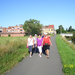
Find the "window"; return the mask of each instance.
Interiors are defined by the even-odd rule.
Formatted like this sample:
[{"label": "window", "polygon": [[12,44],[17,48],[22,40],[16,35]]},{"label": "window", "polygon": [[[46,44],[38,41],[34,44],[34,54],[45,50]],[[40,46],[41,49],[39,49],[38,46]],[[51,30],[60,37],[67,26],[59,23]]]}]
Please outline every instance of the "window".
[{"label": "window", "polygon": [[22,31],[22,30],[23,29],[19,30]]},{"label": "window", "polygon": [[50,30],[53,31],[53,29]]},{"label": "window", "polygon": [[11,32],[11,30],[8,30],[8,32]]},{"label": "window", "polygon": [[20,28],[22,28],[21,26]]},{"label": "window", "polygon": [[15,31],[16,33],[16,30]]},{"label": "window", "polygon": [[11,28],[14,29],[14,27]]},{"label": "window", "polygon": [[18,29],[19,29],[19,28],[18,27]]},{"label": "window", "polygon": [[18,31],[19,33],[19,30]]}]

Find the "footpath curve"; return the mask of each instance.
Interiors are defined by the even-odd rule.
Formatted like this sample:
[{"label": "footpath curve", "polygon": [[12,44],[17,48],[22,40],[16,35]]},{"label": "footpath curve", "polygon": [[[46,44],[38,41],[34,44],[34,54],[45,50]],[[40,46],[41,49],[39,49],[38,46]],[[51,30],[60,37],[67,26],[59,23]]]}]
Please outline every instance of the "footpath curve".
[{"label": "footpath curve", "polygon": [[50,50],[50,57],[48,60],[43,53],[41,59],[38,54],[33,54],[32,58],[31,59],[28,55],[25,59],[22,60],[24,61],[21,62],[13,68],[8,72],[3,75],[63,75],[62,68],[62,64],[60,59],[60,55],[59,55],[55,40],[56,35],[55,37],[54,35],[51,39],[53,45]]}]

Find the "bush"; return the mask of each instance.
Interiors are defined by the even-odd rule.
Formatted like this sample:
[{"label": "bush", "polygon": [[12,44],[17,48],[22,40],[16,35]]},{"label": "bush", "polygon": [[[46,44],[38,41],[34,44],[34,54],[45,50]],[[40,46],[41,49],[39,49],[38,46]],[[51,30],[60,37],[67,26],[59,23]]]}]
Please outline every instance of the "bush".
[{"label": "bush", "polygon": [[10,34],[8,34],[8,37],[10,37]]},{"label": "bush", "polygon": [[24,37],[26,36],[25,34]]},{"label": "bush", "polygon": [[1,38],[1,33],[0,36]]}]

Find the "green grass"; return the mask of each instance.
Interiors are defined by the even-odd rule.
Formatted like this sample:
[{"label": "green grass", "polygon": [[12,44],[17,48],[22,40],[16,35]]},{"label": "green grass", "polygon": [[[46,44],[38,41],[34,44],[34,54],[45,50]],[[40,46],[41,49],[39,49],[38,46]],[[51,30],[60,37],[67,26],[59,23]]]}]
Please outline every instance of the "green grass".
[{"label": "green grass", "polygon": [[62,40],[60,35],[59,34],[56,38],[56,42],[59,53],[60,54],[63,66],[63,71],[65,75],[75,75],[75,52],[67,43]]},{"label": "green grass", "polygon": [[52,34],[50,35],[51,37],[55,35],[56,34]]},{"label": "green grass", "polygon": [[26,47],[27,37],[0,37],[0,75],[1,75],[12,68],[19,62],[23,60],[23,58],[25,58],[28,54],[28,49]]}]

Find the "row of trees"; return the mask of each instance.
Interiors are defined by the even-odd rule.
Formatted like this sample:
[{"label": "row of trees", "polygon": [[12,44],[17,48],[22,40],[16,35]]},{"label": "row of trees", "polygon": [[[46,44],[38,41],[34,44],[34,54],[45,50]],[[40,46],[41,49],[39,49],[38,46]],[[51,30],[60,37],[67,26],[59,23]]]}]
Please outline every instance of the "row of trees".
[{"label": "row of trees", "polygon": [[40,24],[40,21],[33,19],[29,19],[31,20],[27,20],[24,22],[23,29],[25,30],[26,34],[30,34],[31,32],[32,35],[37,34],[41,34],[42,29],[41,31],[42,28],[42,24]]},{"label": "row of trees", "polygon": [[71,32],[75,31],[75,29],[73,29],[71,25],[68,29],[66,27],[66,31],[62,25],[61,26],[60,24],[58,29],[56,29],[56,32],[60,34],[60,33],[64,33]]}]

